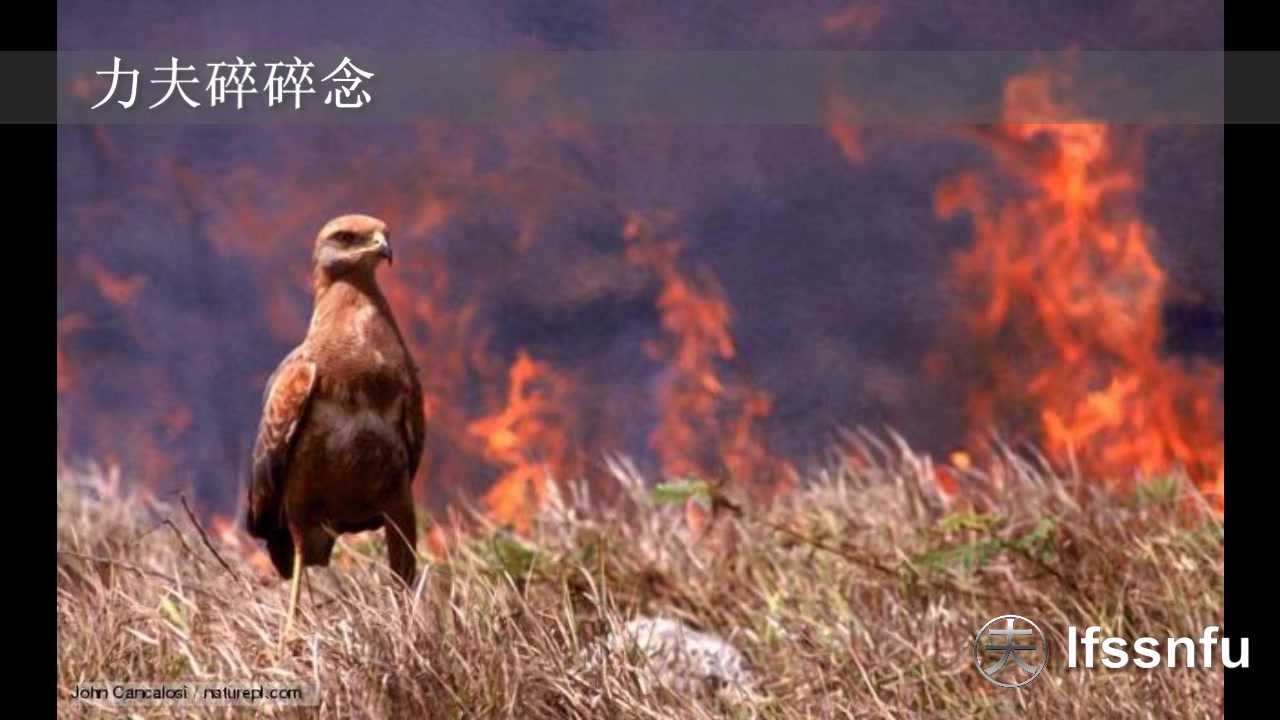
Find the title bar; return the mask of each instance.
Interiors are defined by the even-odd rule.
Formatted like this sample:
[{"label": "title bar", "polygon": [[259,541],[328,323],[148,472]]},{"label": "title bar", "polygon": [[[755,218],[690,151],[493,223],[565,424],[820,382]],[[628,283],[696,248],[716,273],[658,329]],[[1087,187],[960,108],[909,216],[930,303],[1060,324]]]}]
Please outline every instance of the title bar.
[{"label": "title bar", "polygon": [[[920,124],[1082,122],[1153,124],[1222,124],[1225,120],[1225,51],[933,52],[677,52],[349,53],[282,49],[278,52],[57,52],[57,123],[62,124],[447,124],[526,125],[553,124]],[[1010,83],[1035,73],[1053,80],[1052,87],[1034,80]]]}]

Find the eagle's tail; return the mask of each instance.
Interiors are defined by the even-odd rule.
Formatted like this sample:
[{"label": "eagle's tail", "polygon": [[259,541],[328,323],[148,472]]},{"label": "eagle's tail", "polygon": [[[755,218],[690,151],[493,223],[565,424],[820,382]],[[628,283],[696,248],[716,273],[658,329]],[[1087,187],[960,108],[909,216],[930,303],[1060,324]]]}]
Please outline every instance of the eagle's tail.
[{"label": "eagle's tail", "polygon": [[280,516],[281,512],[280,503],[273,497],[267,493],[259,491],[256,486],[251,488],[245,514],[245,527],[251,536],[260,539],[268,539],[277,532],[286,529],[285,524]]},{"label": "eagle's tail", "polygon": [[278,503],[271,497],[261,496],[257,498],[251,498],[245,515],[245,525],[251,536],[266,541],[267,550],[273,565],[283,579],[292,578],[294,559],[294,543],[287,523],[283,517]]},{"label": "eagle's tail", "polygon": [[275,568],[282,578],[287,579],[292,578],[294,561],[294,544],[290,533],[287,527],[280,526],[266,538],[266,542],[268,554]]}]

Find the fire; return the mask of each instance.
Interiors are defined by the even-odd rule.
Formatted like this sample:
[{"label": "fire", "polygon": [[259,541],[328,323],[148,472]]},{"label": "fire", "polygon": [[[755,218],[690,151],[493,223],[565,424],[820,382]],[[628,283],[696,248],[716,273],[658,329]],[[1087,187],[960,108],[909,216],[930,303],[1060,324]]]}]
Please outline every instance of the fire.
[{"label": "fire", "polygon": [[72,314],[57,320],[57,393],[61,394],[69,390],[77,384],[77,373],[74,364],[68,356],[64,346],[65,339],[74,333],[87,327],[87,321],[81,314]]},{"label": "fire", "polygon": [[737,350],[729,330],[732,315],[722,289],[710,273],[688,274],[679,265],[680,242],[662,237],[643,219],[633,215],[623,229],[627,261],[656,275],[661,285],[656,302],[664,335],[663,342],[649,344],[650,355],[667,363],[658,401],[663,416],[649,440],[667,475],[715,478],[727,476],[752,488],[777,492],[794,481],[791,465],[773,458],[764,439],[763,422],[771,412],[770,396],[747,381],[731,382],[722,377],[721,363],[737,361]]},{"label": "fire", "polygon": [[[244,455],[243,438],[217,436],[229,426],[253,427],[232,397],[258,396],[270,365],[305,332],[310,296],[304,258],[317,225],[340,208],[373,212],[394,222],[396,267],[380,279],[423,380],[429,439],[415,487],[422,502],[479,495],[492,518],[523,528],[546,495],[548,478],[562,479],[584,471],[582,459],[626,449],[614,443],[632,437],[627,422],[647,414],[600,398],[636,398],[631,385],[615,395],[593,376],[599,370],[522,338],[498,353],[490,335],[502,332],[503,304],[527,299],[506,291],[552,238],[568,250],[587,235],[609,271],[577,270],[571,282],[601,286],[642,276],[655,279],[658,328],[646,349],[656,371],[655,423],[640,428],[664,475],[721,480],[773,494],[795,483],[795,471],[771,449],[765,432],[775,398],[753,382],[732,331],[735,316],[725,291],[707,268],[690,263],[674,218],[629,211],[650,201],[601,183],[630,166],[609,155],[609,145],[572,126],[495,131],[431,126],[396,137],[399,143],[335,160],[310,136],[278,136],[279,151],[248,166],[198,171],[175,161],[161,184],[70,208],[77,235],[60,247],[60,277],[75,286],[59,293],[57,364],[59,452],[78,445],[96,454],[114,446],[148,483],[176,474],[226,476],[210,462]],[[1037,112],[1051,122],[968,130],[994,155],[994,170],[957,177],[936,192],[937,214],[972,218],[974,244],[956,257],[951,276],[964,299],[957,344],[946,353],[955,380],[968,385],[967,414],[976,438],[1001,424],[1089,475],[1118,479],[1187,468],[1220,505],[1225,473],[1219,370],[1188,367],[1162,355],[1161,309],[1168,281],[1153,252],[1154,235],[1138,211],[1140,138],[1133,130],[1094,123],[1062,124],[1048,75],[1039,72],[1008,83],[1009,113]],[[832,146],[852,162],[869,162],[856,99],[832,94],[827,111]],[[883,17],[882,5],[858,2],[826,19],[830,33],[865,33]],[[191,289],[185,272],[164,273],[218,257],[245,277]],[[133,216],[159,217],[182,242],[148,245],[127,224]],[[940,470],[947,493],[981,460],[972,441]],[[125,140],[97,128],[89,138],[107,169],[127,154],[112,148]],[[85,241],[99,225],[121,226],[122,255]],[[263,331],[225,332],[243,308],[254,308]],[[509,89],[514,98],[536,93],[546,79],[530,75]],[[124,272],[119,260],[149,258],[147,272]],[[247,304],[204,310],[241,291]],[[435,549],[447,546],[443,529],[426,542]],[[691,525],[701,522],[697,507],[688,508]]]},{"label": "fire", "polygon": [[[973,425],[986,431],[1002,420],[1014,427],[1035,428],[1038,442],[1054,458],[1113,483],[1186,469],[1205,491],[1221,490],[1224,462],[1224,430],[1220,394],[1221,370],[1205,367],[1190,368],[1162,354],[1162,308],[1168,278],[1153,254],[1154,233],[1141,216],[1134,197],[1142,182],[1138,165],[1141,137],[1131,130],[1094,123],[1050,124],[1007,123],[979,135],[998,160],[999,176],[966,175],[943,185],[936,197],[937,213],[944,218],[965,212],[973,219],[974,243],[955,257],[954,280],[970,303],[963,309],[962,326],[971,352],[949,354],[973,357],[982,365],[960,370],[976,382],[967,403]],[[1051,92],[1057,77],[1045,71],[1013,78],[1006,88],[1006,114],[1029,113],[1052,118],[1064,111]],[[1020,182],[1023,193],[999,190],[1009,177]]]},{"label": "fire", "polygon": [[861,2],[857,2],[849,5],[838,11],[824,18],[822,24],[825,31],[830,34],[844,34],[851,33],[861,35],[866,35],[876,28],[884,18],[886,12],[879,5]]},{"label": "fire", "polygon": [[1220,511],[1223,509],[1224,495],[1225,469],[1225,461],[1223,466],[1219,468],[1214,490],[1214,500]]},{"label": "fire", "polygon": [[146,283],[146,278],[138,273],[126,278],[119,277],[111,272],[90,256],[84,255],[79,257],[78,268],[97,288],[102,297],[116,305],[126,305],[133,302]]},{"label": "fire", "polygon": [[852,122],[858,115],[857,106],[838,92],[834,92],[827,98],[827,132],[835,142],[847,160],[853,163],[862,163],[865,159],[865,150],[860,126]]},{"label": "fire", "polygon": [[471,422],[469,432],[483,441],[483,455],[504,468],[504,473],[485,493],[482,500],[490,517],[522,531],[527,530],[533,514],[546,498],[548,479],[563,479],[574,472],[572,434],[573,418],[566,401],[570,388],[567,380],[546,363],[535,360],[524,350],[520,350],[510,368],[506,405],[500,412]]},{"label": "fire", "polygon": [[427,532],[424,541],[427,551],[438,559],[444,559],[448,557],[453,549],[459,545],[465,538],[465,533],[455,525],[446,525],[434,522]]},{"label": "fire", "polygon": [[235,553],[245,562],[263,576],[275,576],[276,572],[268,554],[253,540],[240,531],[236,523],[226,516],[218,515],[213,517],[210,523],[211,535],[219,540],[221,545]]},{"label": "fire", "polygon": [[[466,451],[473,444],[466,432],[468,414],[465,399],[468,378],[484,355],[483,345],[472,330],[476,307],[471,303],[456,305],[449,300],[450,282],[443,259],[430,252],[423,252],[407,264],[415,281],[410,283],[391,277],[384,287],[389,300],[404,324],[405,339],[413,356],[419,364],[424,393],[424,409],[429,430],[429,440],[416,486],[418,498],[423,499],[429,478],[439,482],[460,484],[471,472]],[[440,214],[433,222],[442,222],[445,215],[441,206],[430,204],[421,218],[424,223],[429,215]]]}]

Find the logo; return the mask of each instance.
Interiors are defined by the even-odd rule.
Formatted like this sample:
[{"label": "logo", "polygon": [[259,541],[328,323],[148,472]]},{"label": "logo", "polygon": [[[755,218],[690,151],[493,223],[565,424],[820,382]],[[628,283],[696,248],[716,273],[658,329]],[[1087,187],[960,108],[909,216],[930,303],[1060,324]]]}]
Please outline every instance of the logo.
[{"label": "logo", "polygon": [[1028,619],[1015,615],[1004,615],[991,620],[977,633],[974,645],[974,661],[979,670],[987,680],[1000,687],[1017,688],[1032,683],[1044,669],[1048,656],[1046,640],[1041,630]]}]

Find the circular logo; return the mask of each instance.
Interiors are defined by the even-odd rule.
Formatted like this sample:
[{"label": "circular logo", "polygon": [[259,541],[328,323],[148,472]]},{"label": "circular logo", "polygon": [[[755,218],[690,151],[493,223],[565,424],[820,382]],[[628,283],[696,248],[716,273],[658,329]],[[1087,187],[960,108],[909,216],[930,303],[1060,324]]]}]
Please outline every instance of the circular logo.
[{"label": "circular logo", "polygon": [[1046,665],[1048,655],[1045,637],[1041,630],[1030,620],[1016,615],[1004,615],[993,619],[984,625],[975,638],[974,647],[974,661],[978,669],[987,680],[998,686],[1008,688],[1018,688],[1028,684],[1037,678]]}]

